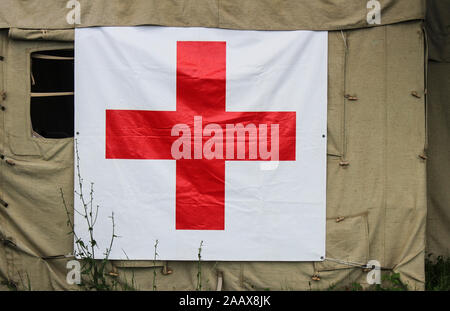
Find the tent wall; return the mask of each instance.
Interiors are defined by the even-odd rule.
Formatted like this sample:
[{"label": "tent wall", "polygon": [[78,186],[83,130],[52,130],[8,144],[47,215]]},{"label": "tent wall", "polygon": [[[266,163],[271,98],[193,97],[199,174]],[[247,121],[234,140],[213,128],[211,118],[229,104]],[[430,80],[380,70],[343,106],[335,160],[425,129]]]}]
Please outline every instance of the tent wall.
[{"label": "tent wall", "polygon": [[[425,143],[424,58],[424,38],[421,21],[411,21],[362,29],[329,32],[329,53],[327,199],[327,260],[319,263],[307,262],[202,262],[203,289],[215,289],[218,271],[223,272],[225,290],[257,289],[290,290],[326,289],[333,285],[341,286],[354,282],[366,284],[366,272],[359,268],[333,260],[366,263],[370,259],[378,260],[383,267],[399,272],[403,281],[412,289],[424,289],[424,264],[426,201],[426,163],[422,158]],[[0,278],[25,287],[28,274],[33,289],[60,289],[77,288],[66,284],[66,262],[72,258],[57,257],[73,252],[73,236],[68,234],[67,220],[60,192],[61,188],[68,203],[73,201],[73,139],[49,139],[32,137],[30,115],[30,53],[39,50],[72,48],[73,42],[43,40],[27,32],[12,30],[9,37],[6,31],[0,31],[0,50],[5,59],[0,64],[0,85],[7,95],[1,104],[7,108],[0,112],[0,145],[3,158],[0,162],[0,198],[9,205],[0,208]],[[157,285],[159,290],[194,289],[196,284],[197,262],[157,262]],[[130,282],[134,271],[135,281],[139,289],[152,289],[153,261],[115,261],[113,270]],[[14,26],[35,26],[30,20],[27,24]],[[225,6],[239,2],[223,1]],[[313,281],[312,275],[319,275],[320,280]],[[392,2],[390,10],[399,7]],[[413,8],[419,2],[411,1]]]},{"label": "tent wall", "polygon": [[427,27],[429,50],[427,98],[428,114],[428,165],[427,173],[428,195],[427,240],[427,251],[435,256],[450,256],[450,192],[449,188],[450,182],[450,64],[450,1],[438,1],[434,0],[428,2],[427,17]]},{"label": "tent wall", "polygon": [[[76,27],[137,25],[150,24],[168,26],[195,26],[240,29],[261,29],[270,30],[293,29],[330,30],[367,27],[367,1],[355,0],[341,0],[337,1],[321,0],[309,1],[287,0],[168,0],[136,0],[131,4],[125,1],[117,0],[78,0],[82,18]],[[2,6],[7,9],[0,10],[0,28],[63,29],[74,27],[66,22],[66,15],[72,17],[70,10],[74,1],[48,0],[29,0],[25,1],[7,0],[2,0]],[[409,20],[422,19],[425,13],[425,0],[382,0],[381,5],[382,15],[381,24],[390,24]]]}]

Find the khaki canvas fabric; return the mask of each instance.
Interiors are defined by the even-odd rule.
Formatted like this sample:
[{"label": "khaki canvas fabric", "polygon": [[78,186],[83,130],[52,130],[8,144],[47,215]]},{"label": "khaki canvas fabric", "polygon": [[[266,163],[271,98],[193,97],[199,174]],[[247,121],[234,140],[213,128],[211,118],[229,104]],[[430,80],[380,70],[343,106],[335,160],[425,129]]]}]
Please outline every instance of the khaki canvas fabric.
[{"label": "khaki canvas fabric", "polygon": [[441,62],[450,62],[450,1],[446,0],[427,0],[426,28],[428,33],[429,57],[430,60]]},{"label": "khaki canvas fabric", "polygon": [[[367,27],[367,1],[355,0],[311,0],[245,0],[136,0],[132,2],[119,0],[78,0],[82,17],[77,27],[139,25],[148,24],[170,26],[192,26],[213,27],[237,29],[256,29],[275,30],[296,29],[331,30]],[[2,0],[0,14],[0,28],[59,29],[65,29],[74,27],[65,20],[71,9],[71,5],[67,8],[68,1],[54,0],[29,0],[25,1],[9,0]],[[422,19],[425,13],[425,0],[382,0],[381,5],[382,15],[381,24],[390,24],[409,20]]]},{"label": "khaki canvas fabric", "polygon": [[430,1],[428,6],[426,24],[429,46],[428,79],[427,87],[428,127],[428,164],[427,171],[428,205],[427,230],[427,252],[435,256],[450,256],[450,127],[450,1]]},{"label": "khaki canvas fabric", "polygon": [[[423,286],[424,188],[423,162],[411,154],[423,147],[424,137],[423,102],[406,91],[411,86],[420,92],[424,82],[416,79],[423,76],[423,41],[418,23],[399,25],[363,30],[330,33],[329,126],[329,161],[327,241],[327,257],[362,262],[370,258],[379,259],[384,266],[394,267],[411,286],[419,289]],[[2,235],[4,252],[0,252],[0,269],[2,277],[20,284],[27,273],[35,287],[46,289],[68,288],[65,282],[65,259],[41,259],[50,255],[71,253],[72,247],[71,236],[65,237],[65,215],[62,209],[58,190],[61,186],[71,201],[73,141],[69,139],[56,141],[30,138],[28,87],[29,52],[36,49],[63,48],[67,45],[45,42],[33,43],[7,40],[5,31],[2,35],[2,48],[9,53],[2,66],[10,68],[2,81],[12,85],[2,84],[8,95],[4,102],[8,108],[2,119],[2,148],[7,160],[16,162],[14,166],[2,162],[1,197],[8,202],[8,209],[2,210]],[[330,285],[357,280],[364,282],[364,273],[360,270],[330,261],[318,263],[204,263],[203,274],[208,287],[213,288],[217,270],[224,271],[224,289],[294,289],[325,288]],[[196,263],[171,262],[172,275],[157,274],[159,289],[191,289],[195,284]],[[143,289],[150,288],[153,262],[115,262],[119,275],[130,277],[130,271],[137,268],[136,281]],[[409,184],[399,183],[400,193],[390,187],[400,177],[394,174],[398,162],[404,166],[398,173],[408,179],[413,177]],[[355,101],[344,99],[349,90],[359,100]],[[402,141],[412,129],[416,133],[407,142]],[[311,276],[318,273],[321,277],[321,281],[311,282]],[[400,50],[408,52],[406,60],[400,57]],[[345,168],[338,164],[347,160],[351,165]],[[409,215],[410,222],[404,222],[404,214]],[[413,116],[413,120],[403,116],[403,112]],[[390,136],[398,127],[401,133]],[[412,142],[406,150],[400,147]],[[402,65],[411,71],[402,72]],[[393,156],[387,147],[394,147]],[[403,85],[398,91],[396,83]],[[14,30],[9,35],[14,38]],[[401,73],[398,81],[396,75]]]},{"label": "khaki canvas fabric", "polygon": [[[422,21],[424,14],[422,1],[382,1],[384,11],[381,26],[329,32],[328,103],[327,218],[326,260],[322,262],[202,262],[202,281],[204,289],[216,290],[219,272],[223,274],[223,290],[293,290],[326,289],[333,285],[339,287],[355,282],[366,284],[367,272],[351,263],[365,264],[370,260],[378,260],[384,268],[398,273],[410,289],[424,290],[424,265],[427,204],[426,193],[426,161],[423,156],[426,143],[425,100],[425,39]],[[0,30],[0,55],[5,57],[0,63],[0,91],[6,95],[0,98],[0,103],[5,109],[0,111],[0,242],[0,280],[24,288],[49,290],[78,289],[66,283],[66,265],[73,250],[73,237],[68,226],[60,191],[64,193],[67,202],[73,202],[73,164],[74,139],[49,139],[33,137],[30,116],[30,52],[72,48],[73,29],[64,30],[66,9],[60,4],[49,10],[49,17],[41,20],[32,12],[39,7],[34,0],[12,5],[10,14],[0,13],[0,27],[11,28]],[[80,1],[83,8],[83,26],[107,23],[126,25],[146,23],[176,26],[202,26],[257,29],[329,29],[367,27],[365,2],[359,13],[332,14],[332,8],[344,8],[344,1],[298,1],[297,8],[305,8],[305,12],[293,12],[294,1],[275,1],[284,9],[270,10],[251,1],[205,1],[200,13],[190,1],[167,2],[167,6],[157,5],[157,1],[141,2],[125,10],[112,0],[109,8],[99,14],[97,2]],[[118,274],[120,280],[130,283],[132,278],[139,289],[152,290],[153,272],[157,268],[157,290],[193,290],[197,281],[197,262],[123,261],[113,261],[108,270]],[[138,13],[139,4],[145,8],[152,5],[160,11],[152,13]],[[348,7],[356,6],[356,1],[345,1]],[[119,17],[107,10],[121,12]],[[325,9],[319,14],[316,5]],[[311,15],[327,19],[311,19]],[[108,14],[116,18],[109,21]]]}]

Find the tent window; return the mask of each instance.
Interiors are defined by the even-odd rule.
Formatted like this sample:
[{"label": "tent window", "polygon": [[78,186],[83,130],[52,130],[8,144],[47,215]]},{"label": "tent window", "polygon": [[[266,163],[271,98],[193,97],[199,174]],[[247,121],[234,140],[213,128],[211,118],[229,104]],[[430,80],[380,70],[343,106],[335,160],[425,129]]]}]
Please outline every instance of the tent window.
[{"label": "tent window", "polygon": [[52,50],[35,52],[31,54],[31,88],[30,109],[33,132],[33,136],[37,137],[54,138],[62,138],[73,137],[74,133],[74,54],[73,50]]}]

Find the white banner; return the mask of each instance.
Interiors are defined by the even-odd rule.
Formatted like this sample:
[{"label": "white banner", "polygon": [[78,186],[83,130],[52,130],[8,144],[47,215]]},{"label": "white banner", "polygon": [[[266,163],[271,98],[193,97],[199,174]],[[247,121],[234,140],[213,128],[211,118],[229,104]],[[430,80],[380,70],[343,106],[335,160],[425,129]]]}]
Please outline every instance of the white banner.
[{"label": "white banner", "polygon": [[[156,239],[158,260],[198,260],[198,250],[202,240],[201,260],[266,261],[320,261],[325,252],[327,93],[327,32],[297,31],[243,31],[216,29],[142,26],[127,27],[80,28],[75,30],[75,129],[85,196],[89,198],[90,181],[94,183],[94,206],[99,205],[99,213],[93,231],[98,246],[97,259],[108,248],[112,230],[110,215],[114,211],[117,238],[112,247],[110,259],[154,259]],[[89,241],[89,229],[83,216],[75,212],[76,235]],[[74,205],[78,211],[84,210],[80,198],[76,194]],[[77,173],[74,187],[79,191]]]}]

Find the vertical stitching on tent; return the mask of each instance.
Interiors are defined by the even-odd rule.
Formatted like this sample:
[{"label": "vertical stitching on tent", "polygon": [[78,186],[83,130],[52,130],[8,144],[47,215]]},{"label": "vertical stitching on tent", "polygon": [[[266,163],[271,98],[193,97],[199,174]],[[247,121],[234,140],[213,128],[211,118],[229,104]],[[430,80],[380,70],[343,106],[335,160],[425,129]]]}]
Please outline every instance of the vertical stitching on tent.
[{"label": "vertical stitching on tent", "polygon": [[217,9],[217,27],[220,27],[220,0],[218,0],[216,1]]},{"label": "vertical stitching on tent", "polygon": [[[6,51],[5,45],[6,37],[3,32],[0,35],[0,55],[4,57],[0,63],[1,68],[0,85],[0,92],[4,91],[5,81],[5,62],[9,58],[5,55]],[[1,154],[5,154],[5,140],[6,136],[5,131],[6,130],[5,123],[5,113],[0,111],[2,120],[1,125],[2,127],[1,132],[2,134],[0,138],[0,148]],[[11,262],[10,258],[11,256],[10,251],[6,245],[3,245],[6,263],[6,276],[8,282],[11,278],[11,268],[10,270]],[[3,175],[6,170],[2,169],[2,173],[0,175],[0,197],[4,199],[4,177]],[[6,222],[4,223],[0,223],[0,226],[6,235]],[[1,160],[0,168],[5,165]],[[3,206],[0,207],[3,208]]]},{"label": "vertical stitching on tent", "polygon": [[385,111],[384,120],[384,138],[383,161],[383,206],[384,210],[383,225],[383,259],[382,264],[386,264],[386,239],[387,201],[387,171],[388,173],[387,164],[387,153],[388,141],[387,143],[388,135],[388,94],[387,89],[388,85],[387,81],[388,75],[388,64],[387,31],[387,26],[383,26],[384,28],[384,76],[384,107]]},{"label": "vertical stitching on tent", "polygon": [[[343,96],[343,117],[341,123],[342,144],[341,161],[345,161],[347,154],[347,138],[346,119],[347,111],[346,107],[347,99]],[[344,45],[344,54],[343,75],[343,79],[344,83],[343,88],[343,95],[347,94],[346,93],[347,89],[347,75],[348,55],[348,51],[347,36],[343,33],[345,32],[341,30],[341,34],[343,39]]]},{"label": "vertical stitching on tent", "polygon": [[[3,33],[0,33],[0,55],[2,58],[0,61],[0,94],[3,90],[3,81],[4,63],[5,57],[4,59],[3,50]],[[0,130],[2,134],[2,137],[0,137],[0,153],[3,159],[4,149],[4,137],[5,139],[4,133],[4,111],[3,114],[0,110],[2,121],[0,123],[3,128],[3,129]],[[0,200],[2,200],[3,196],[3,176],[4,175],[0,174]],[[0,201],[0,204],[4,206],[3,202]],[[1,162],[0,167],[4,166]]]},{"label": "vertical stitching on tent", "polygon": [[426,29],[426,28],[423,23],[422,26],[423,39],[424,57],[424,82],[423,80],[424,86],[424,99],[425,121],[425,138],[424,149],[425,153],[428,148],[428,98],[427,94],[428,88],[428,59],[429,55],[428,44],[428,37]]},{"label": "vertical stitching on tent", "polygon": [[26,122],[25,126],[27,127],[26,132],[26,137],[27,143],[31,143],[28,138],[32,136],[33,128],[31,118],[31,95],[30,97],[31,89],[31,83],[30,78],[32,74],[32,61],[31,59],[32,49],[27,49],[26,52],[26,66],[27,74],[26,76],[27,78],[25,86],[25,90],[27,95],[26,106],[26,114],[25,118]]},{"label": "vertical stitching on tent", "polygon": [[[6,83],[5,81],[6,77],[6,67],[5,62],[9,61],[6,52],[7,54],[7,48],[6,44],[7,36],[5,36],[3,32],[0,35],[0,54],[4,57],[0,64],[2,67],[0,79],[0,91],[4,91]],[[1,123],[2,128],[1,130],[0,145],[0,149],[2,156],[2,158],[5,153],[6,143],[6,137],[5,112],[0,112],[2,120]],[[0,196],[3,200],[7,200],[4,195],[5,193],[4,181],[5,179],[4,174],[6,170],[2,167],[6,165],[2,160],[0,164],[0,169],[2,169],[2,173],[0,173]],[[6,263],[6,276],[9,280],[10,276],[10,264],[8,258],[9,257],[8,252],[10,251],[7,246],[4,246]],[[5,235],[7,231],[6,227],[8,223],[4,218],[0,218],[5,223],[0,223],[0,227]],[[5,206],[0,206],[1,209]]]},{"label": "vertical stitching on tent", "polygon": [[[1,68],[0,87],[0,92],[6,91],[4,88],[5,84],[5,67],[6,69],[5,63],[8,59],[5,54],[6,50],[5,45],[6,37],[3,32],[0,35],[0,55],[4,57],[0,64]],[[2,121],[1,122],[2,129],[1,130],[2,135],[0,138],[0,151],[2,155],[5,154],[5,150],[6,142],[5,144],[6,137],[5,114],[4,110],[1,114]],[[4,179],[3,174],[0,174],[0,197],[4,199]],[[0,165],[1,166],[5,165],[2,162]],[[2,104],[3,106],[3,101]]]}]

